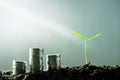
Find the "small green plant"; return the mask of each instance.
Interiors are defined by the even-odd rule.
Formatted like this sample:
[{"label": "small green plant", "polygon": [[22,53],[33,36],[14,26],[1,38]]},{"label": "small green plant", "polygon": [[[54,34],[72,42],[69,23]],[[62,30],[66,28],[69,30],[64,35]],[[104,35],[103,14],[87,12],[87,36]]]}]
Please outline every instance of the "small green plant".
[{"label": "small green plant", "polygon": [[73,32],[74,35],[78,37],[84,42],[85,46],[85,56],[86,64],[88,64],[88,57],[87,44],[88,42],[96,38],[102,34],[100,33],[99,33],[87,39],[77,32]]}]

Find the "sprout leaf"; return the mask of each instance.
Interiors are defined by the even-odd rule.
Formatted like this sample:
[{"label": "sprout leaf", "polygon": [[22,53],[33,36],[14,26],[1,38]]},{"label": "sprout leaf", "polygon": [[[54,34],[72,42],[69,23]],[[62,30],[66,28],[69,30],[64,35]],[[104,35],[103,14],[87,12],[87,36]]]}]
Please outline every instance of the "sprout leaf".
[{"label": "sprout leaf", "polygon": [[99,33],[95,35],[89,38],[88,38],[87,42],[92,40],[96,38],[102,34],[100,33]]},{"label": "sprout leaf", "polygon": [[73,32],[73,34],[80,38],[81,40],[85,42],[86,40],[82,35],[77,32]]}]

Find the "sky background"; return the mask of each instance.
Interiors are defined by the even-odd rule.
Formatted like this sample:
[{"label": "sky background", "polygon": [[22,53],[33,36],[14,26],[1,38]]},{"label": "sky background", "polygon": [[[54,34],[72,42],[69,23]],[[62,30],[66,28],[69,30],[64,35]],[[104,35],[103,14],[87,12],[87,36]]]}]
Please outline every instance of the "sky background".
[{"label": "sky background", "polygon": [[61,54],[61,58],[62,66],[64,65],[69,66],[74,66],[83,65],[85,64],[84,47],[84,43],[77,37],[72,34],[73,31],[76,31],[80,33],[87,38],[97,33],[101,33],[101,36],[92,41],[88,43],[88,49],[89,61],[91,61],[91,64],[100,65],[110,65],[114,66],[118,64],[119,66],[120,64],[120,31],[119,33],[120,27],[120,0],[0,0],[0,70],[12,70],[12,60],[23,60],[27,61],[29,67],[29,48],[44,48],[45,55],[48,54],[54,54],[58,53]]}]

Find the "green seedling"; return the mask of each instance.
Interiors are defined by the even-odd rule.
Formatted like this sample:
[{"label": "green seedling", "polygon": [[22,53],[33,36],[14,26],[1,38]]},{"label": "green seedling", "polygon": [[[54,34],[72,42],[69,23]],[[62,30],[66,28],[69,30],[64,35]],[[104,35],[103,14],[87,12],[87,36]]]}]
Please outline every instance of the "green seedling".
[{"label": "green seedling", "polygon": [[99,33],[87,39],[77,32],[73,32],[74,35],[78,37],[84,42],[85,46],[85,56],[86,64],[88,64],[88,57],[87,44],[88,42],[96,38],[102,34],[100,33]]}]

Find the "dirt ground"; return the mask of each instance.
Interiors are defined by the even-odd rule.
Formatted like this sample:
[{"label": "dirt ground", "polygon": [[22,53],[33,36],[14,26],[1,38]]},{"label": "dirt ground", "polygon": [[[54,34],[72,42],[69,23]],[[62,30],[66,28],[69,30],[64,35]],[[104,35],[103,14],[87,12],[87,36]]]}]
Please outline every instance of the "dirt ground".
[{"label": "dirt ground", "polygon": [[109,66],[99,66],[88,64],[83,66],[82,66],[66,67],[62,68],[59,70],[53,70],[45,71],[38,73],[29,73],[18,75],[14,78],[16,78],[16,80],[120,80],[120,66],[116,65],[115,67]]}]

